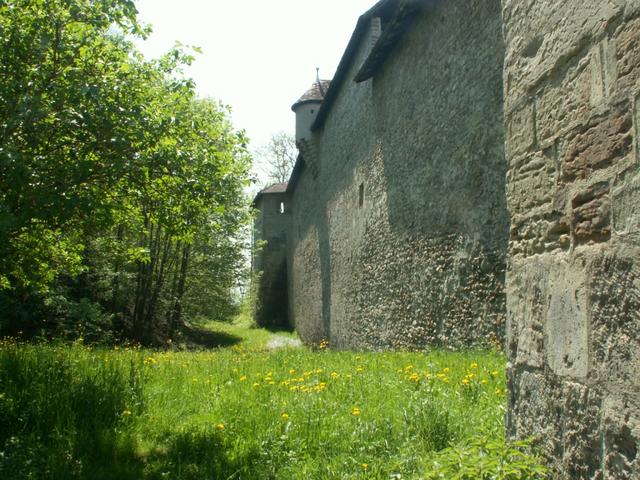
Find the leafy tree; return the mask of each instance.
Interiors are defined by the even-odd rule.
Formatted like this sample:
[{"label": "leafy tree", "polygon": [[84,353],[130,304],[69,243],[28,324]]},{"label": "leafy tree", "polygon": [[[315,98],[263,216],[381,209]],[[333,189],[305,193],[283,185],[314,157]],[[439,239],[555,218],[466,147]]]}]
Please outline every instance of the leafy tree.
[{"label": "leafy tree", "polygon": [[[186,299],[195,300],[189,289],[207,287],[210,292],[226,290],[239,266],[241,244],[233,238],[248,219],[248,206],[243,194],[250,166],[244,135],[233,130],[225,108],[213,101],[197,99],[193,82],[182,75],[180,70],[194,59],[178,47],[156,61],[146,61],[126,38],[147,34],[136,21],[136,8],[131,0],[12,0],[0,3],[0,42],[11,47],[0,49],[0,213],[0,318],[13,317],[20,327],[30,315],[41,319],[53,316],[63,322],[93,314],[102,326],[106,318],[114,318],[125,333],[147,343],[173,334],[183,321]],[[207,272],[215,258],[217,267]]]},{"label": "leafy tree", "polygon": [[141,143],[144,139],[146,119],[142,110],[148,95],[144,88],[147,74],[141,62],[130,58],[131,45],[124,40],[123,34],[144,35],[135,18],[136,10],[132,1],[123,0],[115,1],[12,0],[0,3],[0,67],[2,71],[0,78],[0,283],[4,286],[23,286],[44,289],[58,273],[76,273],[79,267],[78,246],[69,231],[94,229],[109,223],[114,200],[110,193],[114,184],[135,170]]}]

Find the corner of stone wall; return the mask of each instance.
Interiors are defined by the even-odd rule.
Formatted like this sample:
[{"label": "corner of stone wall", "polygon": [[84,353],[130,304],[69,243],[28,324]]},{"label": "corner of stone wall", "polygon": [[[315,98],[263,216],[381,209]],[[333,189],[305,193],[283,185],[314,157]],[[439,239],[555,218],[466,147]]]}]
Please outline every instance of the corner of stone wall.
[{"label": "corner of stone wall", "polygon": [[637,2],[588,0],[583,2],[503,1],[507,53],[505,65],[505,116],[509,165],[507,194],[511,223],[507,284],[508,320],[507,342],[509,395],[508,432],[514,437],[539,436],[559,479],[640,479],[640,210],[639,171],[640,13]]}]

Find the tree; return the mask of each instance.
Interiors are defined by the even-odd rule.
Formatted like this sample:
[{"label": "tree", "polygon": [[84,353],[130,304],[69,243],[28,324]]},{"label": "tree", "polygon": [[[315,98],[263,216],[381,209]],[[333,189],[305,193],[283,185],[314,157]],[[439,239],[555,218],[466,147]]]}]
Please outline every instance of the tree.
[{"label": "tree", "polygon": [[[250,161],[243,132],[234,132],[226,108],[214,101],[197,99],[193,82],[180,72],[194,58],[177,47],[158,60],[146,61],[133,47],[126,35],[144,36],[146,32],[137,23],[133,0],[11,0],[0,3],[0,41],[11,48],[0,49],[0,260],[0,331],[9,317],[22,326],[27,318],[75,322],[90,316],[119,319],[124,333],[146,343],[171,334],[183,322],[185,303],[197,272],[198,285],[223,291],[240,265],[240,244],[233,238],[250,217],[243,190],[248,184]],[[206,271],[219,256],[227,254],[227,261],[218,261],[211,273]]]},{"label": "tree", "polygon": [[260,148],[257,153],[258,158],[264,172],[268,177],[269,182],[283,183],[288,181],[296,161],[298,153],[293,135],[281,131],[272,135],[268,143]]}]

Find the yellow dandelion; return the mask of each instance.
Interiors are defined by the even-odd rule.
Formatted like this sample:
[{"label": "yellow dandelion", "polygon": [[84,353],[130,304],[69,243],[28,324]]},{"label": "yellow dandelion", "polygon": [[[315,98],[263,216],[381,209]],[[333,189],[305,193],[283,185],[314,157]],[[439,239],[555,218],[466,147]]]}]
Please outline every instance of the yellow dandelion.
[{"label": "yellow dandelion", "polygon": [[331,378],[335,379],[339,377],[339,374],[335,371],[330,374]]},{"label": "yellow dandelion", "polygon": [[444,375],[445,374],[448,374],[450,371],[451,370],[447,367],[446,366],[443,370]]},{"label": "yellow dandelion", "polygon": [[355,369],[357,373],[360,373],[364,371],[364,367],[362,366],[357,366],[356,369]]},{"label": "yellow dandelion", "polygon": [[254,387],[252,388],[257,388],[261,385],[257,382],[254,382],[252,386]]},{"label": "yellow dandelion", "polygon": [[124,410],[122,413],[123,416],[127,417],[132,415],[132,412],[129,410]]},{"label": "yellow dandelion", "polygon": [[370,466],[366,463],[362,463],[361,466],[363,470],[367,470],[369,467]]},{"label": "yellow dandelion", "polygon": [[351,411],[351,414],[354,416],[360,416],[361,414],[361,409],[358,407],[353,407]]},{"label": "yellow dandelion", "polygon": [[286,421],[287,419],[288,421],[289,417],[288,413],[285,412],[281,414],[281,418]]},{"label": "yellow dandelion", "polygon": [[247,376],[245,375],[244,375],[240,377],[239,380],[241,382],[243,382],[247,380]]},{"label": "yellow dandelion", "polygon": [[463,385],[468,386],[470,382],[468,378],[464,378],[462,381],[462,383]]},{"label": "yellow dandelion", "polygon": [[470,366],[471,369],[476,369],[478,368],[478,364],[475,362],[473,362]]},{"label": "yellow dandelion", "polygon": [[223,430],[225,429],[225,425],[223,423],[219,423],[215,425],[215,428],[219,430]]},{"label": "yellow dandelion", "polygon": [[296,372],[296,370],[294,369],[290,369],[289,372],[290,375],[294,375]]}]

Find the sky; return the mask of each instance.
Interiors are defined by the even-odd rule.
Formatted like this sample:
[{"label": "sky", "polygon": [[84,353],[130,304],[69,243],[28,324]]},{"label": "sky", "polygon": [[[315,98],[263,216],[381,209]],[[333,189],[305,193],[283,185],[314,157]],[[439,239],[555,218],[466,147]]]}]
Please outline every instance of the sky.
[{"label": "sky", "polygon": [[323,79],[332,77],[355,27],[358,17],[377,2],[374,0],[136,0],[140,21],[153,26],[153,32],[147,40],[138,44],[138,48],[148,57],[156,57],[167,51],[178,41],[183,44],[200,47],[203,51],[186,73],[196,82],[199,95],[216,99],[231,107],[233,123],[237,129],[245,129],[254,149],[267,143],[272,134],[281,131],[293,134],[295,130],[295,117],[290,107],[315,81],[316,67],[320,67],[320,75]]}]

